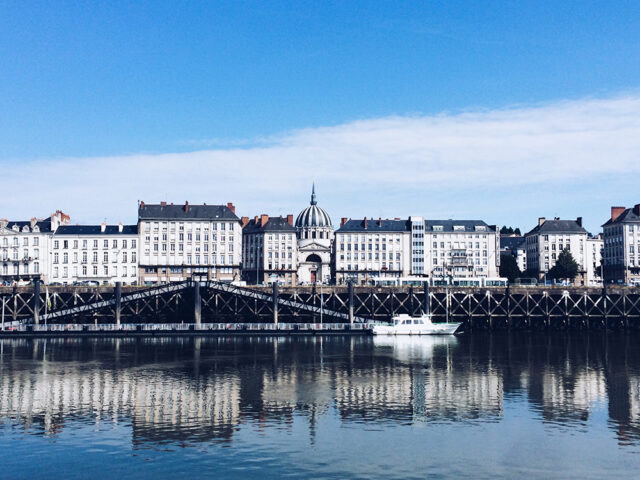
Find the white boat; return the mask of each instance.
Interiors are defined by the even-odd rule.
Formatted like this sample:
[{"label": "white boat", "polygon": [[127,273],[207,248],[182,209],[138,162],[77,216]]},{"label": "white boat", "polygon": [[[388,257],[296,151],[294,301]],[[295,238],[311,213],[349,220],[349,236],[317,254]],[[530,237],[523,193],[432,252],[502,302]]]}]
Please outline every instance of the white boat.
[{"label": "white boat", "polygon": [[392,318],[393,325],[373,325],[373,334],[378,335],[450,335],[455,333],[461,323],[457,322],[453,323],[433,323],[431,319],[431,315],[424,314],[418,317],[413,317],[406,314],[402,314]]}]

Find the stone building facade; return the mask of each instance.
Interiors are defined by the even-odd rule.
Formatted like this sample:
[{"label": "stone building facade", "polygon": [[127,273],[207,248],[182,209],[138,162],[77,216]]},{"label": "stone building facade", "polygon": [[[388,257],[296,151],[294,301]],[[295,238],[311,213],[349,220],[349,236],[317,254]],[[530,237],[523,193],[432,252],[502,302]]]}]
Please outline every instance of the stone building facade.
[{"label": "stone building facade", "polygon": [[587,246],[588,232],[582,227],[582,218],[578,216],[577,220],[562,220],[558,218],[547,220],[542,216],[538,221],[538,225],[525,235],[527,254],[527,264],[529,273],[536,276],[539,280],[543,280],[549,271],[553,268],[560,253],[565,249],[569,251],[579,266],[579,272],[574,281],[577,285],[588,285],[587,271],[588,255]]},{"label": "stone building facade", "polygon": [[138,210],[139,254],[140,283],[153,284],[185,280],[195,275],[199,278],[230,282],[239,280],[241,276],[242,246],[242,232],[240,220],[235,213],[235,207],[230,202],[226,205],[190,205],[188,201],[183,205],[168,204],[164,202],[157,204],[147,204],[140,202]]},{"label": "stone building facade", "polygon": [[611,208],[611,217],[603,226],[603,265],[605,282],[610,283],[636,285],[640,285],[640,204],[636,204],[633,208],[615,206]]},{"label": "stone building facade", "polygon": [[297,281],[298,259],[298,246],[297,231],[293,224],[293,215],[289,215],[285,218],[262,214],[251,219],[242,216],[242,252],[243,280],[251,284],[260,284],[268,282],[275,282],[295,285]]},{"label": "stone building facade", "polygon": [[39,279],[46,283],[50,280],[49,259],[51,237],[58,227],[69,223],[70,217],[58,210],[48,218],[39,220],[35,218],[25,221],[10,221],[0,218],[0,284],[10,284],[14,283],[23,284]]},{"label": "stone building facade", "polygon": [[51,238],[51,251],[49,257],[49,283],[71,284],[84,283],[99,285],[113,285],[117,282],[127,285],[138,284],[138,232],[137,225],[108,225],[104,222],[100,225],[70,225],[60,226],[53,234]]},{"label": "stone building facade", "polygon": [[365,284],[375,278],[398,278],[410,275],[411,271],[411,225],[408,220],[394,219],[369,219],[365,218],[355,220],[343,218],[340,227],[335,234],[335,277],[336,283],[341,284],[351,280],[359,284]]}]

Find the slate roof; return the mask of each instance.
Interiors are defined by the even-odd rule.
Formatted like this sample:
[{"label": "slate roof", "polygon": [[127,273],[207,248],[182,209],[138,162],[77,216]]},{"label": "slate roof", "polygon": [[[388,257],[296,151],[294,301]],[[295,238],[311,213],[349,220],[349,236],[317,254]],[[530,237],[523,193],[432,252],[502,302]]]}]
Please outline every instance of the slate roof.
[{"label": "slate roof", "polygon": [[255,218],[250,220],[243,229],[243,233],[247,233],[280,232],[295,233],[296,229],[288,223],[286,218],[278,217],[269,217],[268,221],[264,225],[260,225],[260,216],[258,219],[258,223],[256,223]]},{"label": "slate roof", "polygon": [[560,233],[567,234],[578,234],[582,233],[587,234],[588,232],[581,226],[580,226],[576,220],[546,220],[542,224],[535,227],[525,235],[538,234],[556,234]]},{"label": "slate roof", "polygon": [[[36,223],[41,233],[51,233],[51,219],[41,221],[37,221]],[[6,227],[7,229],[12,230],[14,225],[18,225],[20,232],[24,226],[28,226],[31,234],[31,221],[9,221]]]},{"label": "slate roof", "polygon": [[100,235],[137,235],[138,231],[137,225],[123,225],[122,233],[118,231],[118,225],[107,225],[104,232],[101,232],[101,225],[67,225],[58,227],[58,228],[54,235],[56,236],[63,235],[93,235],[91,236]]},{"label": "slate roof", "polygon": [[465,232],[477,232],[476,227],[480,226],[484,226],[487,232],[495,232],[498,228],[495,226],[490,226],[481,220],[450,220],[425,220],[425,232],[434,231],[434,226],[441,226],[443,232],[460,232],[464,230],[454,230],[454,226],[457,227],[463,226]]},{"label": "slate roof", "polygon": [[635,207],[633,208],[627,208],[614,220],[609,219],[606,223],[602,225],[603,227],[614,224],[631,223],[640,223],[640,216],[634,211]]},{"label": "slate roof", "polygon": [[375,219],[367,219],[367,229],[364,228],[364,219],[360,220],[359,219],[353,220],[350,219],[341,226],[337,231],[341,233],[346,232],[404,232],[411,231],[411,223],[407,220],[390,220],[386,219],[381,221],[379,226],[379,220]]},{"label": "slate roof", "polygon": [[141,220],[160,220],[173,219],[196,220],[235,220],[239,221],[239,219],[231,210],[227,205],[193,205],[189,204],[187,212],[184,204],[176,205],[146,204],[145,202],[138,210],[138,218]]},{"label": "slate roof", "polygon": [[518,236],[500,236],[500,250],[507,250],[514,251],[518,249],[525,249],[525,241],[524,237]]}]

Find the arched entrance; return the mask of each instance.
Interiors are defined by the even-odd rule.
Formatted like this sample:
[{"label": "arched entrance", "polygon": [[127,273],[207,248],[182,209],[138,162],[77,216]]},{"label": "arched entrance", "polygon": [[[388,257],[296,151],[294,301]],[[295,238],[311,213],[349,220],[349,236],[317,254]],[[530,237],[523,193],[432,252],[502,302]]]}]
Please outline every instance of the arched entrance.
[{"label": "arched entrance", "polygon": [[315,254],[310,254],[306,259],[306,263],[310,263],[310,279],[311,283],[317,283],[318,278],[322,278],[321,273],[322,260],[319,255]]}]

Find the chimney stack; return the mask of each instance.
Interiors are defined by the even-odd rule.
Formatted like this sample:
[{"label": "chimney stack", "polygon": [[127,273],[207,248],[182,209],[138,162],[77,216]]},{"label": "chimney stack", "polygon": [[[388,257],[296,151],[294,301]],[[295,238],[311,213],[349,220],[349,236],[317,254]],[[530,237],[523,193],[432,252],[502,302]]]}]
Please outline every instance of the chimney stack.
[{"label": "chimney stack", "polygon": [[633,209],[633,210],[636,215],[640,215],[640,204],[636,204]]},{"label": "chimney stack", "polygon": [[123,229],[123,224],[121,220],[118,225],[118,232],[121,233],[122,233]]},{"label": "chimney stack", "polygon": [[258,225],[258,221],[259,217],[256,215],[254,218],[254,222],[257,227]]},{"label": "chimney stack", "polygon": [[37,219],[34,217],[30,219],[30,226],[32,230],[35,226],[37,222]]},{"label": "chimney stack", "polygon": [[577,217],[576,224],[577,222],[578,226],[582,227],[582,219],[583,221],[582,217]]},{"label": "chimney stack", "polygon": [[167,202],[165,201],[161,201],[160,205],[161,204],[162,207],[163,205],[163,207],[167,205]]},{"label": "chimney stack", "polygon": [[105,221],[101,222],[101,233],[104,233],[106,229],[106,228],[107,225]]},{"label": "chimney stack", "polygon": [[624,211],[626,207],[620,206],[612,206],[611,209],[611,221],[615,221]]},{"label": "chimney stack", "polygon": [[347,217],[342,217],[341,219],[340,226],[342,227],[347,221]]},{"label": "chimney stack", "polygon": [[368,218],[364,217],[364,228],[366,231],[367,227],[367,219]]},{"label": "chimney stack", "polygon": [[144,201],[140,201],[139,208],[142,209],[143,209],[145,205]]},{"label": "chimney stack", "polygon": [[270,217],[266,214],[262,214],[260,217],[260,226],[263,227],[268,222],[269,218]]},{"label": "chimney stack", "polygon": [[381,217],[379,217],[378,224],[379,227],[383,226],[382,225],[382,221]]},{"label": "chimney stack", "polygon": [[545,217],[539,217],[538,220],[538,226],[541,226],[546,221]]},{"label": "chimney stack", "polygon": [[293,226],[293,216],[292,214],[288,214],[287,217],[287,223],[291,226]]},{"label": "chimney stack", "polygon": [[185,205],[184,208],[186,213],[188,213],[189,209],[189,202],[187,201],[185,201]]},{"label": "chimney stack", "polygon": [[234,215],[235,213],[235,205],[234,207],[233,203],[229,202],[228,204],[227,202],[227,207],[231,210]]},{"label": "chimney stack", "polygon": [[249,217],[248,217],[244,216],[246,217],[241,217],[241,228],[243,228],[247,225],[249,221]]}]

